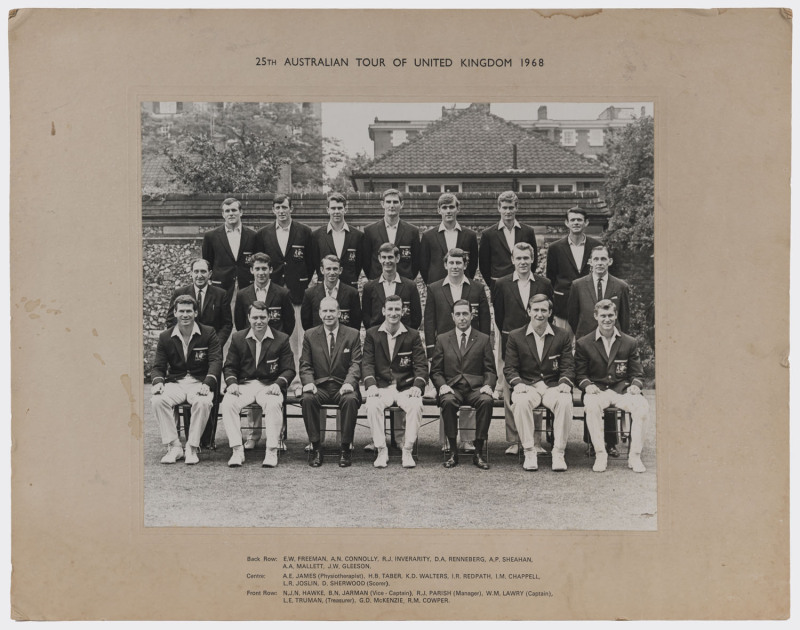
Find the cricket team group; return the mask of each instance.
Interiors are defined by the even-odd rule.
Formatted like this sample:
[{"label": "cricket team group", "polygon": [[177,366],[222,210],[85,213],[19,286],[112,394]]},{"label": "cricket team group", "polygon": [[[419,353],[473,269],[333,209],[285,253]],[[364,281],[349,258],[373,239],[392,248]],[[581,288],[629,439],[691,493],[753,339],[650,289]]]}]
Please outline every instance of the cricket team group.
[{"label": "cricket team group", "polygon": [[[347,197],[335,192],[327,197],[328,224],[314,230],[293,219],[291,196],[279,194],[272,199],[275,219],[257,232],[243,226],[241,201],[231,197],[222,202],[223,225],[204,233],[201,257],[190,262],[191,283],[174,291],[152,366],[152,407],[166,452],[160,462],[198,464],[201,448],[213,443],[217,404],[232,453],[227,465],[238,468],[266,433],[265,468],[277,467],[287,393],[296,393],[301,400],[311,467],[322,467],[327,407],[337,406],[340,417],[338,466],[349,468],[358,409],[365,405],[376,469],[389,465],[384,410],[398,406],[406,422],[396,429],[404,468],[415,468],[414,448],[423,413],[423,396],[430,378],[441,413],[440,431],[445,469],[459,466],[459,427],[474,431],[474,440],[462,445],[478,469],[489,469],[484,452],[495,399],[504,400],[507,454],[524,454],[523,469],[538,470],[538,455],[543,454],[541,405],[552,412],[552,471],[566,471],[565,451],[573,412],[573,388],[583,391],[586,434],[594,472],[606,471],[608,457],[619,457],[615,433],[604,431],[604,410],[612,406],[630,414],[629,469],[645,473],[641,455],[650,406],[642,393],[643,371],[635,339],[629,335],[629,284],[609,274],[612,259],[603,243],[586,234],[587,212],[578,206],[566,212],[567,236],[549,244],[545,277],[535,273],[538,255],[534,228],[517,221],[518,198],[511,190],[497,198],[498,220],[478,234],[458,224],[459,200],[454,193],[442,193],[437,202],[440,224],[424,232],[400,218],[404,194],[392,188],[382,193],[383,218],[360,231],[347,223]],[[174,406],[186,403],[191,406],[190,426],[184,447],[175,424]],[[255,403],[262,413],[257,423],[243,429],[239,412]],[[418,273],[427,287],[424,313],[416,280]],[[360,297],[357,284],[362,270],[368,278]],[[486,283],[474,279],[478,268]]]}]

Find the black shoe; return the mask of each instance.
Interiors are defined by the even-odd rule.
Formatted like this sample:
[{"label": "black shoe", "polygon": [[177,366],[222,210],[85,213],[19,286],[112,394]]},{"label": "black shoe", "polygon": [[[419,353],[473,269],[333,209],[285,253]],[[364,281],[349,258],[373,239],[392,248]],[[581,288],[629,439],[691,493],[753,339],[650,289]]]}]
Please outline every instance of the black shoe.
[{"label": "black shoe", "polygon": [[488,470],[491,466],[484,459],[480,453],[476,453],[473,457],[472,461],[474,466],[484,470]]},{"label": "black shoe", "polygon": [[611,445],[607,445],[607,453],[609,457],[615,458],[619,458],[620,454],[616,446]]},{"label": "black shoe", "polygon": [[595,457],[596,453],[594,448],[592,444],[591,443],[585,453],[587,457]]},{"label": "black shoe", "polygon": [[215,450],[215,445],[209,442],[210,443],[205,443],[201,441],[200,445],[200,449],[204,451],[208,451]]},{"label": "black shoe", "polygon": [[454,467],[459,464],[458,455],[457,453],[451,453],[450,456],[443,464],[444,467],[449,469]]},{"label": "black shoe", "polygon": [[321,450],[317,450],[312,452],[312,458],[310,462],[310,467],[320,467],[323,462],[323,456]]},{"label": "black shoe", "polygon": [[340,456],[339,463],[339,467],[351,467],[351,452],[349,448],[345,449],[347,450],[342,450]]}]

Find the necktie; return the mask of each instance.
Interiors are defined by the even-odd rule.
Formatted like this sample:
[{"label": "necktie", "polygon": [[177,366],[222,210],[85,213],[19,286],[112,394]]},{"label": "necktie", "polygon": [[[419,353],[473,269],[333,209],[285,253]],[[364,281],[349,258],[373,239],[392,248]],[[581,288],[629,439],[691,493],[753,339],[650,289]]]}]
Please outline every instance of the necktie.
[{"label": "necktie", "polygon": [[203,298],[204,290],[200,289],[198,292],[197,300],[198,304],[198,312],[202,312],[203,306]]},{"label": "necktie", "polygon": [[333,356],[334,352],[334,333],[330,331],[330,341],[329,348],[331,357]]},{"label": "necktie", "polygon": [[602,279],[598,277],[597,286],[597,300],[599,301],[603,299],[602,290]]},{"label": "necktie", "polygon": [[461,337],[461,341],[460,350],[462,354],[465,352],[466,348],[467,337],[466,333],[462,333]]}]

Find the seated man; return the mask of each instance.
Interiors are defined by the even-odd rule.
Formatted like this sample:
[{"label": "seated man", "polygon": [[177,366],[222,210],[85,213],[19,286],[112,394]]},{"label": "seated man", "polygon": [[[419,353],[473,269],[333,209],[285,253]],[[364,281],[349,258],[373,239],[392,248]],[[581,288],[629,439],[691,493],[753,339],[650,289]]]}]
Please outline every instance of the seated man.
[{"label": "seated man", "polygon": [[593,470],[600,473],[606,470],[607,462],[602,418],[604,408],[614,406],[631,414],[631,440],[628,465],[635,472],[645,472],[646,469],[641,460],[645,429],[649,414],[649,404],[641,392],[643,372],[635,339],[619,331],[616,326],[617,316],[617,307],[609,298],[598,302],[594,308],[594,315],[598,325],[597,329],[577,340],[575,360],[578,385],[585,393],[584,402],[586,421],[596,454]]},{"label": "seated man", "polygon": [[366,334],[362,370],[367,391],[367,415],[374,443],[378,450],[374,466],[380,468],[387,466],[388,460],[384,424],[385,408],[397,404],[406,415],[406,427],[402,455],[402,467],[412,469],[415,465],[412,452],[421,420],[423,404],[421,395],[428,381],[427,360],[423,344],[418,331],[406,328],[401,322],[403,303],[401,296],[393,295],[387,297],[383,309],[384,323],[369,329]]},{"label": "seated man", "polygon": [[160,463],[171,464],[184,457],[173,414],[173,406],[186,402],[191,403],[191,421],[186,444],[185,463],[198,464],[197,450],[212,407],[222,363],[222,352],[214,328],[196,323],[197,303],[193,296],[181,295],[175,299],[174,310],[177,326],[160,333],[152,373],[152,395],[151,404],[160,429],[162,443],[169,448]]},{"label": "seated man", "polygon": [[453,303],[452,312],[455,328],[437,337],[431,367],[431,379],[438,392],[438,398],[446,435],[450,446],[450,458],[443,464],[446,469],[458,465],[457,435],[459,406],[465,404],[475,408],[477,425],[475,431],[473,464],[482,469],[488,469],[489,465],[482,456],[484,443],[487,438],[493,407],[493,393],[497,377],[492,345],[488,335],[472,328],[472,310],[469,300],[460,299]]},{"label": "seated man", "polygon": [[302,407],[306,429],[313,448],[312,467],[320,467],[324,461],[320,446],[320,435],[321,417],[324,413],[321,406],[325,404],[336,404],[341,411],[342,425],[340,467],[348,467],[352,464],[350,447],[353,440],[360,398],[359,386],[362,354],[359,331],[340,324],[338,304],[334,298],[326,297],[320,302],[319,315],[323,324],[305,331],[300,362],[300,378],[303,386]]},{"label": "seated man", "polygon": [[240,421],[240,410],[256,401],[261,408],[266,432],[266,451],[263,467],[277,467],[277,453],[282,425],[282,412],[286,390],[295,376],[295,364],[288,335],[272,329],[269,325],[268,307],[264,302],[256,301],[250,304],[248,312],[249,328],[233,333],[224,366],[224,375],[227,388],[225,396],[220,406],[224,427],[233,453],[227,465],[234,467],[241,466],[245,460]]},{"label": "seated man", "polygon": [[554,444],[552,452],[552,471],[566,471],[565,452],[573,412],[572,393],[574,366],[571,335],[565,330],[547,323],[552,313],[552,302],[546,294],[531,295],[527,308],[530,318],[529,325],[512,331],[508,337],[505,362],[505,376],[511,390],[512,412],[525,454],[524,470],[538,470],[537,455],[534,443],[534,409],[542,404],[554,413]]}]

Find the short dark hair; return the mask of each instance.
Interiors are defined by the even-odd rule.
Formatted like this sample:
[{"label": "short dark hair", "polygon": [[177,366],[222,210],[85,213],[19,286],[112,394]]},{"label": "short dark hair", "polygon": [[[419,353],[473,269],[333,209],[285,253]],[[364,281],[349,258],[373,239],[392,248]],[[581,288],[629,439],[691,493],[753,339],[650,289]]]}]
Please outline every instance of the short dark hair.
[{"label": "short dark hair", "polygon": [[173,308],[173,312],[177,311],[178,306],[182,304],[191,304],[195,312],[198,312],[198,306],[197,302],[193,296],[189,295],[181,295],[176,298]]},{"label": "short dark hair", "polygon": [[553,303],[547,295],[539,293],[533,295],[529,298],[528,307],[529,308],[536,303],[547,302],[550,311],[552,312],[553,308]]},{"label": "short dark hair", "polygon": [[391,253],[395,255],[395,256],[399,258],[400,251],[398,247],[390,242],[386,242],[381,245],[378,250],[378,254],[383,253]]},{"label": "short dark hair", "polygon": [[402,306],[403,301],[401,296],[400,296],[396,294],[392,294],[394,295],[387,296],[384,303],[384,306],[388,305],[391,302],[400,302]]},{"label": "short dark hair", "polygon": [[323,269],[324,267],[323,263],[326,261],[336,263],[340,268],[342,267],[340,259],[334,254],[330,254],[323,257],[320,262],[320,269]]},{"label": "short dark hair", "polygon": [[456,258],[460,258],[465,259],[466,253],[462,248],[455,247],[448,250],[443,259],[443,263],[444,261],[445,265],[450,257]]},{"label": "short dark hair", "polygon": [[[528,252],[532,258],[534,254],[533,247],[528,243],[523,241],[514,244],[514,249],[519,249],[519,250]],[[512,259],[513,257],[513,251],[512,253]]]},{"label": "short dark hair", "polygon": [[456,207],[460,207],[460,203],[456,195],[452,193],[448,192],[440,195],[437,201],[437,208],[441,206],[446,203],[453,203]]},{"label": "short dark hair", "polygon": [[252,310],[262,310],[268,312],[268,308],[265,302],[258,300],[256,300],[249,305],[247,311],[248,318]]},{"label": "short dark hair", "polygon": [[384,200],[387,196],[392,195],[396,195],[398,196],[400,201],[402,202],[403,200],[403,193],[398,190],[393,188],[389,188],[382,193],[382,200]]},{"label": "short dark hair", "polygon": [[231,205],[235,203],[239,206],[239,209],[241,209],[241,203],[238,199],[231,197],[229,197],[224,200],[221,205],[222,209],[223,207]]},{"label": "short dark hair", "polygon": [[337,192],[333,192],[328,195],[327,200],[327,205],[330,205],[330,201],[336,201],[340,202],[345,205],[347,205],[347,198],[341,193]]},{"label": "short dark hair", "polygon": [[565,219],[568,219],[570,213],[574,213],[581,214],[585,220],[587,217],[587,213],[586,209],[582,208],[578,205],[567,210],[565,215]]},{"label": "short dark hair", "polygon": [[459,299],[453,303],[451,310],[452,313],[454,313],[457,306],[467,306],[470,311],[470,313],[472,313],[471,306],[469,301],[465,299]]},{"label": "short dark hair", "polygon": [[270,255],[263,253],[259,252],[252,255],[250,262],[251,269],[255,264],[257,262],[267,263],[271,267],[272,267]]},{"label": "short dark hair", "polygon": [[276,194],[273,199],[272,204],[275,205],[281,205],[284,201],[288,200],[290,208],[292,207],[292,201],[291,197],[287,194]]},{"label": "short dark hair", "polygon": [[617,313],[617,306],[612,300],[608,299],[604,299],[597,302],[594,307],[594,313],[595,315],[601,310],[609,309],[610,308],[614,310],[615,314]]}]

